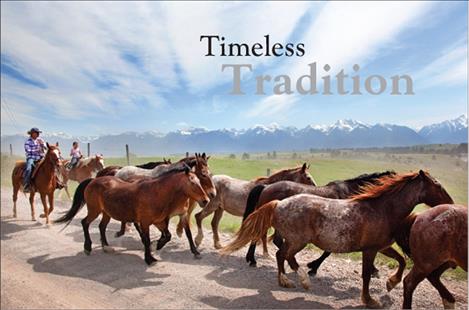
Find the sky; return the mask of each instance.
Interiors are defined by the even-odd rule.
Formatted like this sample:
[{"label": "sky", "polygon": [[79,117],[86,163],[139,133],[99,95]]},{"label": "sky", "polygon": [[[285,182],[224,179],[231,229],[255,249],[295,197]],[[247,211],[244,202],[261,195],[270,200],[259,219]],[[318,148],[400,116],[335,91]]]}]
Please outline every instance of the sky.
[{"label": "sky", "polygon": [[[339,119],[353,119],[368,123],[390,123],[410,126],[414,128],[467,114],[467,47],[468,29],[467,2],[336,2],[138,2],[9,2],[1,1],[1,135],[21,133],[34,126],[46,132],[62,132],[76,136],[151,131],[166,132],[196,127],[211,129],[230,128],[248,128],[259,124],[302,127],[309,125],[328,125]],[[390,87],[381,95],[366,94],[362,81],[362,95],[302,95],[295,91],[296,78],[309,72],[308,63],[317,62],[319,77],[325,74],[321,67],[329,63],[332,75],[342,70],[352,75],[352,66],[358,63],[362,80],[377,73],[389,80],[390,76],[406,74],[412,77],[415,95],[390,96]],[[207,45],[199,40],[201,35],[223,35],[227,42],[248,43],[262,42],[268,33],[272,43],[304,43],[305,55],[301,57],[206,57]],[[286,75],[291,76],[294,94],[276,95],[272,93],[274,82],[265,82],[265,95],[256,95],[256,77],[262,75]],[[230,71],[221,72],[221,64],[252,64],[252,72],[243,72],[241,86],[246,95],[230,95],[233,77]]]}]

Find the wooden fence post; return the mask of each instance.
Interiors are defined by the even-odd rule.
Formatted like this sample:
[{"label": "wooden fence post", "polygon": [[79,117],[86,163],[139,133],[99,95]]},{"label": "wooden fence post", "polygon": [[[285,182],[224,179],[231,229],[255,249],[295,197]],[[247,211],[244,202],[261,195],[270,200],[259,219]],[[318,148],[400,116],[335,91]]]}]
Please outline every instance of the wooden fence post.
[{"label": "wooden fence post", "polygon": [[127,144],[125,145],[126,149],[126,155],[127,165],[130,165],[129,149],[129,145]]},{"label": "wooden fence post", "polygon": [[9,145],[10,151],[10,156],[13,156],[13,151],[12,144]]},{"label": "wooden fence post", "polygon": [[270,176],[271,172],[271,169],[269,168],[267,168],[266,175],[269,176]]},{"label": "wooden fence post", "polygon": [[90,157],[90,144],[88,141],[87,146],[87,156]]},{"label": "wooden fence post", "polygon": [[189,152],[186,152],[186,158],[190,157],[189,156]]}]

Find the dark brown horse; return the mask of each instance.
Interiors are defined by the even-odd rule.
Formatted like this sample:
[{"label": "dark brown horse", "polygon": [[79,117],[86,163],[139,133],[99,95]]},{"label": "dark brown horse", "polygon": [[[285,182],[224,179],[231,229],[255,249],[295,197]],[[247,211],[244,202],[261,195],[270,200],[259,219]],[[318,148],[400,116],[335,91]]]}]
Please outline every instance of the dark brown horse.
[{"label": "dark brown horse", "polygon": [[[355,178],[339,181],[333,181],[324,186],[316,186],[308,185],[287,181],[282,181],[269,185],[258,185],[252,189],[248,197],[246,208],[243,218],[244,219],[258,207],[273,200],[281,200],[294,195],[303,193],[308,194],[312,194],[326,198],[343,199],[349,198],[353,195],[358,193],[359,189],[363,186],[369,184],[377,184],[380,177],[394,175],[394,171],[386,171],[381,173],[363,174]],[[312,261],[307,265],[310,269],[309,274],[314,275],[317,271],[321,264],[331,253],[326,251],[317,259]],[[246,256],[246,260],[252,266],[256,266],[256,261],[254,256],[256,247],[256,243],[253,242],[249,248]],[[402,272],[405,267],[405,260],[399,253],[391,248],[387,251],[394,254],[398,259]],[[279,248],[283,240],[279,234],[275,234],[274,242]],[[374,267],[374,275],[378,272]]]},{"label": "dark brown horse", "polygon": [[278,267],[278,279],[280,286],[293,288],[294,284],[285,275],[284,262],[286,258],[291,268],[299,275],[302,286],[307,290],[310,286],[310,280],[308,275],[298,264],[295,258],[295,254],[303,249],[307,243],[312,243],[324,250],[333,253],[362,252],[362,271],[363,285],[361,297],[363,303],[368,307],[380,307],[379,303],[369,295],[369,285],[374,260],[377,253],[391,246],[394,241],[394,233],[396,228],[412,211],[417,204],[424,203],[430,206],[453,202],[446,190],[432,177],[427,172],[420,172],[380,178],[380,184],[366,186],[362,193],[345,200],[331,199],[308,194],[295,195],[280,201],[274,200],[264,205],[246,218],[239,231],[235,240],[222,250],[222,254],[228,254],[241,248],[251,241],[259,240],[272,225],[278,231],[285,240],[276,254]]},{"label": "dark brown horse", "polygon": [[454,309],[455,299],[442,283],[440,277],[445,270],[459,266],[467,272],[468,257],[467,256],[467,247],[468,243],[467,234],[468,211],[466,206],[446,204],[434,207],[419,214],[412,214],[405,220],[396,236],[396,241],[404,251],[408,255],[412,258],[414,265],[411,270],[404,279],[404,295],[403,308],[408,309],[412,308],[412,296],[415,289],[420,282],[426,278],[438,291],[442,299],[445,309]]},{"label": "dark brown horse", "polygon": [[[46,224],[49,224],[49,214],[54,210],[54,192],[57,186],[57,182],[56,177],[58,173],[58,169],[61,164],[61,157],[60,150],[57,145],[51,145],[47,143],[47,152],[43,160],[37,164],[32,176],[29,201],[31,206],[31,217],[34,222],[35,220],[34,197],[36,192],[39,192],[44,209],[44,213],[39,216],[42,217],[46,217]],[[18,193],[18,191],[23,189],[23,174],[27,164],[23,161],[16,163],[12,173],[13,195],[13,217],[17,216],[16,204]],[[49,208],[47,204],[47,199],[49,203]]]},{"label": "dark brown horse", "polygon": [[99,225],[101,240],[104,251],[112,251],[107,241],[105,231],[111,218],[124,222],[133,222],[140,236],[145,247],[145,261],[149,266],[157,261],[151,254],[150,245],[149,228],[152,224],[157,225],[159,229],[163,230],[167,229],[167,219],[174,215],[178,215],[187,212],[187,201],[190,197],[204,206],[209,202],[209,198],[203,189],[197,176],[189,169],[186,165],[181,172],[181,168],[175,168],[156,179],[145,179],[133,182],[125,182],[113,176],[108,176],[87,180],[81,183],[75,193],[71,209],[62,217],[55,222],[59,223],[70,222],[86,202],[88,212],[87,216],[81,221],[85,237],[84,250],[87,255],[91,253],[91,241],[89,233],[89,224],[102,213],[102,219]]}]

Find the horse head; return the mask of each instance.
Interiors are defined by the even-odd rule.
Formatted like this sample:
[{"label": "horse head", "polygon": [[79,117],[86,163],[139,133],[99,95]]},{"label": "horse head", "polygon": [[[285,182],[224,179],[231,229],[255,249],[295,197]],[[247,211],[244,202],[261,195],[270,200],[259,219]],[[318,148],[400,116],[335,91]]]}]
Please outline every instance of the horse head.
[{"label": "horse head", "polygon": [[418,178],[423,182],[423,187],[421,197],[422,202],[426,204],[431,207],[442,204],[454,204],[454,202],[446,190],[439,181],[438,181],[427,172],[420,170],[418,174]]},{"label": "horse head", "polygon": [[309,170],[310,165],[305,162],[301,167],[291,170],[290,173],[291,180],[295,182],[304,184],[308,185],[317,186],[317,184],[314,179],[310,174],[308,170]]},{"label": "horse head", "polygon": [[47,148],[47,152],[44,159],[50,161],[51,164],[55,166],[61,166],[62,164],[62,159],[61,152],[58,146],[58,143],[54,144],[56,145],[52,144],[46,143]]},{"label": "horse head", "polygon": [[216,189],[214,184],[212,180],[212,174],[208,166],[208,160],[211,156],[206,156],[205,152],[203,154],[195,153],[196,162],[195,169],[195,173],[199,179],[203,188],[212,200],[216,195]]},{"label": "horse head", "polygon": [[200,180],[194,172],[192,172],[190,167],[184,164],[185,165],[184,174],[184,190],[189,197],[194,200],[198,202],[201,207],[205,207],[209,203],[210,199],[207,195],[202,186]]},{"label": "horse head", "polygon": [[95,166],[95,170],[99,172],[105,168],[104,161],[104,156],[101,154],[96,154],[94,159],[95,163],[94,168]]}]

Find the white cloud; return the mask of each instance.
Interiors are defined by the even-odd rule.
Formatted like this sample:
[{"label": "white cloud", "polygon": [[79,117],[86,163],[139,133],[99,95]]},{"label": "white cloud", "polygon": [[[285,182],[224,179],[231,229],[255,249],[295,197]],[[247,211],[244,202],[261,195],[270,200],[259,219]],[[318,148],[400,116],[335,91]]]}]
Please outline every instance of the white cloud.
[{"label": "white cloud", "polygon": [[448,49],[443,51],[440,56],[413,75],[414,83],[418,85],[419,88],[426,88],[439,85],[448,85],[467,84],[467,42],[465,39]]},{"label": "white cloud", "polygon": [[300,99],[298,96],[290,95],[272,95],[265,98],[254,104],[254,105],[251,109],[247,111],[246,115],[249,117],[253,117],[270,116],[279,115],[283,113],[293,106],[295,102],[296,102]]}]

